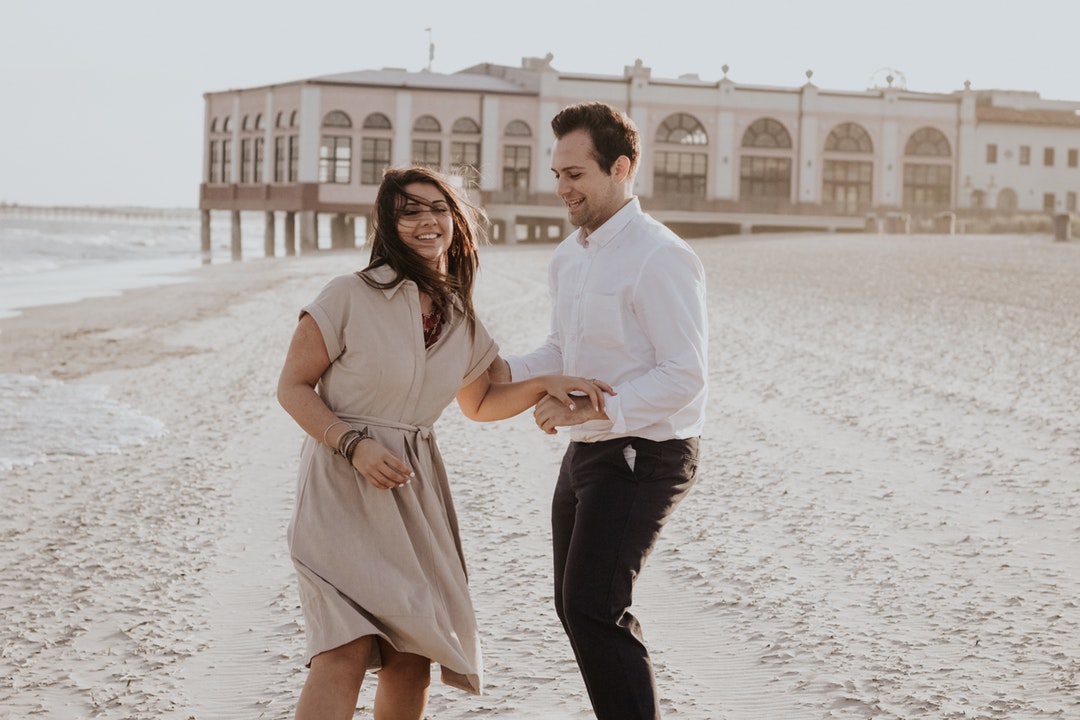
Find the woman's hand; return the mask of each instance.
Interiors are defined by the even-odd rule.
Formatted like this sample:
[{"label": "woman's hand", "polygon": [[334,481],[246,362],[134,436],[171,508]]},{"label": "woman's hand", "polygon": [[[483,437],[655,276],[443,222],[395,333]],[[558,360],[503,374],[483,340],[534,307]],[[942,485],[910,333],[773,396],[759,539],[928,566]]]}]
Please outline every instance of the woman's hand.
[{"label": "woman's hand", "polygon": [[413,476],[412,468],[373,438],[368,437],[359,441],[353,452],[352,461],[353,467],[373,486],[380,489],[391,489],[403,486],[409,482]]},{"label": "woman's hand", "polygon": [[546,393],[560,401],[571,411],[576,410],[587,399],[589,404],[596,413],[602,414],[604,407],[604,393],[615,395],[613,388],[605,382],[592,378],[587,379],[578,377],[559,375],[551,375],[541,377]]}]

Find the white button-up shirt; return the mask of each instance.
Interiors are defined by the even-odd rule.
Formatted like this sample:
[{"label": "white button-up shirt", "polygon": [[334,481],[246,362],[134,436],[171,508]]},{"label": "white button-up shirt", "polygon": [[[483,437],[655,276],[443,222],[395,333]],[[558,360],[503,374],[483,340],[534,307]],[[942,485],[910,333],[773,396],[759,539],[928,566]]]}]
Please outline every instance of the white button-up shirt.
[{"label": "white button-up shirt", "polygon": [[642,211],[636,196],[586,239],[579,228],[555,248],[549,265],[548,278],[552,304],[551,331],[544,345],[525,356],[507,356],[514,381],[548,373],[594,377],[612,384],[618,395],[605,397],[605,410],[610,420],[595,420],[570,428],[571,440],[596,441],[630,435],[659,441],[700,435],[704,425],[707,388],[707,315],[704,270],[698,257],[683,240]]}]

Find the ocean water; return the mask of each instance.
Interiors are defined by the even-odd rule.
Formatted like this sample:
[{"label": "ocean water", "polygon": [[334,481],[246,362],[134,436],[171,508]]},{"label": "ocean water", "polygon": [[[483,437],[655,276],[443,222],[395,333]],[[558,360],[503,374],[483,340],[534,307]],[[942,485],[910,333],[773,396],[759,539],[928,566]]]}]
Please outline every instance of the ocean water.
[{"label": "ocean water", "polygon": [[[126,447],[166,433],[167,429],[162,421],[146,416],[127,406],[108,397],[108,388],[96,385],[70,384],[56,380],[24,375],[0,373],[0,473],[14,466],[119,451]],[[50,428],[49,433],[41,433],[44,427]]]},{"label": "ocean water", "polygon": [[[125,290],[185,281],[184,273],[201,265],[199,213],[195,210],[162,212],[97,210],[82,213],[16,212],[0,207],[0,318],[15,316],[29,307],[77,302],[89,298],[120,294]],[[117,451],[169,432],[165,424],[108,397],[107,387],[8,373],[0,366],[0,475],[14,466]],[[263,219],[261,214],[242,215],[244,257],[263,257]],[[212,263],[231,261],[229,215],[212,216]],[[59,437],[65,438],[60,447],[54,440]],[[6,340],[0,328],[0,344]]]}]

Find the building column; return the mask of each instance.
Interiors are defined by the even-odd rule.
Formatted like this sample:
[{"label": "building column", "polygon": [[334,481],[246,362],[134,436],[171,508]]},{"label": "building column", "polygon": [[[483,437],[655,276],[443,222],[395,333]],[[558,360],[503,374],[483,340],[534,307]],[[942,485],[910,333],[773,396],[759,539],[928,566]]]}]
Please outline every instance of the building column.
[{"label": "building column", "polygon": [[345,230],[344,215],[339,213],[333,215],[330,220],[331,228],[331,249],[339,249],[345,247]]},{"label": "building column", "polygon": [[285,256],[296,256],[296,235],[295,231],[296,225],[296,215],[294,211],[286,211],[285,216],[284,241],[285,249]]},{"label": "building column", "polygon": [[241,240],[242,236],[241,227],[241,213],[237,210],[233,210],[231,214],[231,259],[239,262],[242,258],[242,247]]},{"label": "building column", "polygon": [[211,210],[201,210],[201,229],[200,233],[201,241],[201,252],[202,264],[206,265],[210,264],[212,260],[211,217]]},{"label": "building column", "polygon": [[266,211],[265,216],[264,243],[264,249],[265,257],[274,257],[275,253],[276,236],[275,221],[275,213],[272,211]]},{"label": "building column", "polygon": [[300,235],[300,246],[299,250],[300,254],[317,250],[318,248],[318,217],[316,212],[312,211],[302,211],[299,213]]},{"label": "building column", "polygon": [[356,229],[355,216],[344,216],[346,248],[354,249],[357,247],[356,238]]},{"label": "building column", "polygon": [[512,211],[507,211],[502,213],[496,213],[488,216],[492,226],[491,228],[492,238],[494,242],[510,245],[518,243],[517,232],[517,221],[516,214]]}]

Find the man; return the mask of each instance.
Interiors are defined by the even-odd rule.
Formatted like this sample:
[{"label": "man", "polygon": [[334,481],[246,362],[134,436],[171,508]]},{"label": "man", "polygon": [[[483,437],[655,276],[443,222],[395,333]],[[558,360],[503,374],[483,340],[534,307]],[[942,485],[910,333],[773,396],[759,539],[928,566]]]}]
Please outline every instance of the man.
[{"label": "man", "polygon": [[571,442],[563,459],[552,503],[555,604],[599,720],[654,720],[660,717],[652,666],[637,619],[630,612],[634,583],[667,518],[694,482],[706,400],[707,372],[707,331],[705,281],[701,261],[684,241],[642,211],[632,189],[640,153],[639,135],[632,121],[618,110],[602,103],[585,103],[563,109],[551,122],[556,138],[552,159],[557,194],[567,205],[570,220],[578,229],[557,246],[549,265],[549,287],[553,303],[551,332],[544,345],[527,355],[497,360],[493,372],[518,380],[541,374],[558,373],[595,377],[615,387],[600,410],[583,401],[572,411],[551,396],[539,401],[533,413],[538,426],[550,434],[559,426],[570,426]]}]

